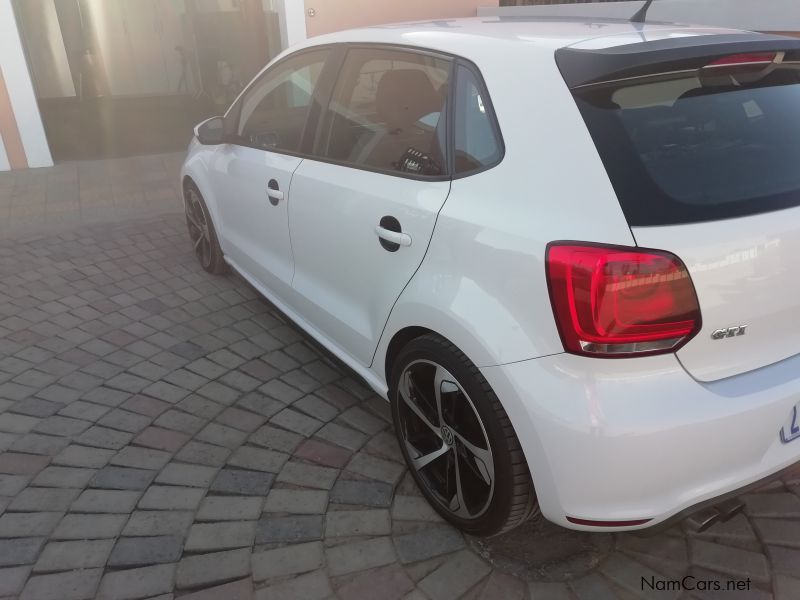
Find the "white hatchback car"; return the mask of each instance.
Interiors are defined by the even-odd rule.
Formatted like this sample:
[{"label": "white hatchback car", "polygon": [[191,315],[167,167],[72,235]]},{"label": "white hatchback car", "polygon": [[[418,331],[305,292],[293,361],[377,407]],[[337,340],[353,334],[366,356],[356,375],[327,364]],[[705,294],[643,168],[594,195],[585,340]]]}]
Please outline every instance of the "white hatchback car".
[{"label": "white hatchback car", "polygon": [[225,114],[198,125],[182,174],[188,230],[203,268],[218,274],[229,266],[390,402],[402,452],[425,497],[449,522],[476,535],[494,534],[519,524],[538,511],[564,528],[624,531],[664,524],[706,506],[707,524],[736,510],[719,502],[799,461],[800,333],[800,40],[729,30],[627,21],[479,18],[367,28],[319,37],[281,54],[257,76]]}]

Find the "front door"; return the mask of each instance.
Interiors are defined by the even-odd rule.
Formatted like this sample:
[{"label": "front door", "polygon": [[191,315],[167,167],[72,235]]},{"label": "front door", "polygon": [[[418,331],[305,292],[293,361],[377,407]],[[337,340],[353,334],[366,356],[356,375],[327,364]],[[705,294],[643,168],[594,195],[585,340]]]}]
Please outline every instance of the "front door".
[{"label": "front door", "polygon": [[289,221],[295,260],[292,303],[310,324],[362,365],[369,365],[391,308],[423,259],[432,234],[436,218],[449,193],[450,185],[444,150],[446,146],[445,109],[451,61],[439,55],[373,47],[349,49],[333,91],[331,101],[322,118],[314,148],[315,159],[305,159],[295,172],[292,182]]},{"label": "front door", "polygon": [[279,63],[254,82],[225,118],[237,120],[233,128],[234,142],[223,147],[216,156],[214,167],[218,181],[223,182],[217,192],[223,232],[225,254],[237,268],[263,285],[270,291],[284,299],[290,287],[294,268],[288,225],[289,192],[293,174],[303,160],[298,157],[316,86],[329,52],[325,49],[300,53]]}]

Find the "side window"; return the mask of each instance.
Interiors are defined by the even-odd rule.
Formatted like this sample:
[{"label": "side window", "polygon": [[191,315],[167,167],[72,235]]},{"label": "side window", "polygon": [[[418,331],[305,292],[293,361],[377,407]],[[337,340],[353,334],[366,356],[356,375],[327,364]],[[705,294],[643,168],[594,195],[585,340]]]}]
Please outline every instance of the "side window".
[{"label": "side window", "polygon": [[473,70],[459,65],[456,78],[454,142],[455,150],[454,162],[456,175],[465,174],[493,166],[501,160],[503,153],[503,147],[498,128],[487,99],[484,94]]},{"label": "side window", "polygon": [[350,49],[344,63],[315,146],[316,155],[357,167],[422,176],[438,176],[446,173],[446,127],[445,108],[450,70],[450,60],[399,49]]},{"label": "side window", "polygon": [[289,58],[268,71],[252,85],[243,98],[237,134],[240,143],[265,150],[295,152],[299,151],[304,128],[311,105],[317,83],[328,55],[328,50],[305,52],[295,57]]}]

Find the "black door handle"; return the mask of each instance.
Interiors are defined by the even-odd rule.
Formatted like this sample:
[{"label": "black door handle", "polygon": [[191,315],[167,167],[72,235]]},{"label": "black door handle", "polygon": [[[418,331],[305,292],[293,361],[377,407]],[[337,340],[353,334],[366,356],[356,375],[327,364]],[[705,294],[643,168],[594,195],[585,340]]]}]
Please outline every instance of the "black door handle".
[{"label": "black door handle", "polygon": [[273,206],[277,206],[284,197],[283,193],[280,189],[277,180],[273,178],[268,183],[267,190],[267,194],[269,198],[270,202]]}]

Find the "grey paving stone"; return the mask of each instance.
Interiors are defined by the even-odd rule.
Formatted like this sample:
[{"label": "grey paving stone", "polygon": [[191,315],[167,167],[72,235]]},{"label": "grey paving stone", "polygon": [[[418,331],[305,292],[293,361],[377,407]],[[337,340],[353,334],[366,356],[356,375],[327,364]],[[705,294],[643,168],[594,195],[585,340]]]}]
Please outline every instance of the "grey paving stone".
[{"label": "grey paving stone", "polygon": [[428,527],[411,533],[395,536],[394,541],[396,550],[401,562],[405,564],[424,560],[459,550],[464,548],[464,539],[453,527],[442,525]]},{"label": "grey paving stone", "polygon": [[12,475],[34,475],[46,467],[50,461],[50,457],[10,452],[0,453],[0,473]]},{"label": "grey paving stone", "polygon": [[53,458],[53,463],[66,466],[93,468],[99,468],[105,466],[111,458],[115,454],[115,450],[76,445],[69,445],[57,455]]},{"label": "grey paving stone", "polygon": [[298,434],[294,433],[267,425],[261,427],[248,438],[248,443],[257,445],[289,453],[293,452],[304,438]]},{"label": "grey paving stone", "polygon": [[283,576],[292,575],[311,571],[324,567],[324,557],[323,546],[321,542],[310,542],[254,553],[252,557],[252,568],[253,578],[257,581]]},{"label": "grey paving stone", "polygon": [[445,600],[455,600],[474,586],[490,572],[490,566],[472,553],[466,550],[453,555],[441,566],[419,582],[419,588],[430,597]]},{"label": "grey paving stone", "polygon": [[71,506],[71,511],[83,513],[128,513],[132,511],[140,496],[140,492],[136,491],[114,490],[84,490]]},{"label": "grey paving stone", "polygon": [[323,423],[318,420],[291,409],[287,408],[274,415],[270,420],[271,423],[304,436],[309,437],[322,427]]},{"label": "grey paving stone", "polygon": [[46,540],[42,537],[29,537],[25,538],[0,539],[0,567],[23,565],[34,563],[38,555]]},{"label": "grey paving stone", "polygon": [[529,582],[529,596],[530,600],[535,600],[539,598],[551,600],[572,600],[573,596],[565,583],[559,582]]},{"label": "grey paving stone", "polygon": [[137,506],[141,509],[174,510],[195,510],[205,494],[205,490],[195,488],[171,486],[162,486],[152,485],[147,490]]},{"label": "grey paving stone", "polygon": [[58,488],[28,487],[15,497],[15,498],[9,505],[9,510],[16,511],[42,511],[65,512],[76,497],[80,493],[80,489]]},{"label": "grey paving stone", "polygon": [[307,600],[322,600],[333,596],[333,590],[326,574],[320,569],[258,590],[256,594],[256,600],[285,600],[291,598]]},{"label": "grey paving stone", "polygon": [[361,452],[354,455],[352,459],[347,465],[346,470],[368,478],[394,484],[398,482],[405,471],[405,466],[398,463],[378,458]]},{"label": "grey paving stone", "polygon": [[39,536],[46,536],[50,534],[63,515],[61,512],[45,512],[17,513],[8,513],[0,515],[0,538],[9,538]]},{"label": "grey paving stone", "polygon": [[131,600],[159,595],[173,590],[176,567],[176,564],[163,564],[151,566],[108,572],[102,578],[97,596],[98,600]]},{"label": "grey paving stone", "polygon": [[800,549],[800,521],[784,519],[754,519],[754,525],[759,532],[763,541],[768,544],[795,547]]},{"label": "grey paving stone", "polygon": [[329,404],[320,398],[314,395],[307,395],[294,403],[293,407],[322,422],[327,422],[335,418],[339,413],[338,408]]},{"label": "grey paving stone", "polygon": [[157,471],[163,468],[170,460],[171,454],[167,452],[154,449],[131,446],[127,446],[122,449],[110,460],[110,464],[121,467],[129,467],[147,470]]},{"label": "grey paving stone", "polygon": [[72,402],[61,408],[58,415],[89,421],[95,421],[112,409],[110,407],[96,404],[79,400],[79,401]]},{"label": "grey paving stone", "polygon": [[387,424],[358,406],[354,406],[340,414],[340,419],[345,423],[371,436],[376,434],[387,427]]},{"label": "grey paving stone", "polygon": [[224,385],[216,381],[212,381],[195,391],[200,395],[215,401],[229,406],[235,402],[240,397],[241,392]]},{"label": "grey paving stone", "polygon": [[337,468],[343,468],[349,461],[351,456],[351,452],[343,448],[314,439],[308,439],[302,442],[294,453],[295,457],[300,458],[325,466]]},{"label": "grey paving stone", "polygon": [[569,585],[575,595],[581,600],[617,600],[619,596],[606,580],[597,573],[589,573],[578,579],[570,581]]},{"label": "grey paving stone", "polygon": [[283,542],[293,543],[318,540],[322,538],[323,528],[323,517],[319,515],[294,515],[292,516],[272,516],[262,517],[257,523],[255,543],[260,544]]},{"label": "grey paving stone", "polygon": [[101,386],[85,393],[81,399],[110,407],[114,407],[118,406],[131,397],[132,393],[103,386]]},{"label": "grey paving stone", "polygon": [[174,485],[206,488],[210,485],[219,470],[214,467],[205,466],[180,463],[170,463],[161,471],[156,479],[156,483],[169,484]]},{"label": "grey paving stone", "polygon": [[0,496],[14,496],[24,489],[30,480],[30,476],[22,475],[10,475],[2,474],[0,477]]},{"label": "grey paving stone", "polygon": [[163,428],[179,431],[192,435],[199,431],[205,424],[205,419],[193,415],[179,410],[172,409],[165,412],[158,417],[154,423],[156,425]]},{"label": "grey paving stone", "polygon": [[116,430],[100,426],[95,426],[90,428],[74,440],[78,444],[95,447],[117,450],[121,449],[129,443],[133,437],[131,433]]},{"label": "grey paving stone", "polygon": [[328,502],[328,494],[326,491],[295,489],[272,489],[268,496],[264,508],[264,512],[275,513],[314,514],[321,514],[325,513]]},{"label": "grey paving stone", "polygon": [[384,507],[388,508],[391,504],[392,500],[393,487],[386,483],[375,481],[365,481],[345,480],[339,479],[333,487],[330,494],[330,501],[334,503],[349,504],[374,507]]},{"label": "grey paving stone", "polygon": [[344,575],[352,572],[361,571],[393,563],[396,559],[395,551],[390,537],[386,536],[373,538],[368,540],[343,544],[332,547],[326,549],[326,560],[329,572],[334,576]]},{"label": "grey paving stone", "polygon": [[250,548],[240,549],[183,557],[178,565],[176,579],[177,588],[190,588],[217,583],[248,576],[250,572]]},{"label": "grey paving stone", "polygon": [[18,567],[0,568],[0,597],[11,597],[16,595],[21,592],[30,572],[30,567],[26,566],[20,566]]},{"label": "grey paving stone", "polygon": [[214,492],[225,493],[237,495],[248,495],[265,496],[268,492],[274,479],[274,475],[269,473],[228,468],[222,468],[212,484],[210,490]]},{"label": "grey paving stone", "polygon": [[147,447],[169,452],[175,452],[185,444],[190,439],[190,435],[180,432],[151,426],[141,432],[134,440],[134,444]]},{"label": "grey paving stone", "polygon": [[28,581],[21,595],[19,600],[82,600],[94,597],[103,569],[88,569],[35,576]]},{"label": "grey paving stone", "polygon": [[239,407],[255,413],[267,418],[272,416],[284,408],[284,404],[276,400],[257,392],[252,392],[239,399],[236,404]]},{"label": "grey paving stone", "polygon": [[155,476],[156,471],[125,467],[107,466],[99,470],[91,481],[91,487],[103,489],[134,490],[142,490],[146,489]]},{"label": "grey paving stone", "polygon": [[408,521],[406,520],[419,521],[442,522],[442,518],[438,514],[424,498],[419,496],[395,495],[392,507],[392,518],[395,520]]},{"label": "grey paving stone", "polygon": [[94,539],[115,538],[121,531],[128,518],[127,514],[71,514],[64,516],[50,536],[54,540],[73,540]]},{"label": "grey paving stone", "polygon": [[34,567],[34,572],[48,572],[90,568],[104,566],[114,544],[114,540],[108,539],[94,540],[58,541],[50,542],[46,545]]},{"label": "grey paving stone", "polygon": [[215,419],[217,423],[250,433],[256,430],[267,420],[265,416],[235,407],[229,407],[219,414]]},{"label": "grey paving stone", "polygon": [[326,538],[335,537],[364,536],[374,536],[389,535],[391,531],[391,521],[388,510],[380,509],[372,509],[370,510],[359,510],[353,511],[345,510],[329,511],[326,515],[326,527],[325,532]]},{"label": "grey paving stone", "polygon": [[63,438],[55,436],[43,435],[31,433],[20,436],[14,441],[9,448],[10,451],[15,452],[54,456],[63,450],[71,441],[67,438]]},{"label": "grey paving stone", "polygon": [[227,521],[252,520],[256,519],[261,515],[263,499],[258,497],[212,496],[207,496],[202,502],[196,516],[197,521]]},{"label": "grey paving stone", "polygon": [[691,547],[692,562],[696,565],[733,576],[746,576],[762,583],[768,583],[770,576],[769,567],[766,557],[760,553],[752,552],[729,546],[698,540],[691,540]]},{"label": "grey paving stone", "polygon": [[271,473],[278,473],[289,458],[289,455],[280,452],[248,446],[242,446],[235,451],[227,461],[229,465],[245,469],[263,471]]},{"label": "grey paving stone", "polygon": [[251,521],[231,521],[215,523],[196,523],[192,526],[184,549],[189,552],[204,552],[245,547],[250,547],[253,543],[256,527],[256,520]]},{"label": "grey paving stone", "polygon": [[242,444],[248,435],[245,432],[215,423],[209,423],[196,437],[198,440],[232,449],[236,448]]},{"label": "grey paving stone", "polygon": [[193,521],[193,513],[189,511],[167,510],[137,510],[131,514],[122,531],[122,535],[130,537],[159,536],[165,535],[185,537]]},{"label": "grey paving stone", "polygon": [[190,441],[175,455],[176,459],[183,462],[212,466],[218,467],[224,464],[231,452],[228,448],[200,442],[196,441]]},{"label": "grey paving stone", "polygon": [[800,597],[800,579],[788,577],[784,575],[778,575],[775,580],[775,596],[777,600],[788,600]]},{"label": "grey paving stone", "polygon": [[35,398],[28,398],[14,405],[14,413],[42,418],[48,417],[56,413],[62,408],[61,404]]},{"label": "grey paving stone", "polygon": [[138,537],[123,537],[118,539],[108,559],[108,566],[113,567],[130,567],[177,562],[182,555],[183,537],[179,536],[160,535],[162,536]]},{"label": "grey paving stone", "polygon": [[284,383],[276,379],[272,379],[259,388],[260,392],[275,399],[285,404],[289,404],[301,398],[304,394],[303,392]]},{"label": "grey paving stone", "polygon": [[348,427],[333,422],[325,424],[315,435],[322,439],[353,451],[357,450],[366,443],[369,437],[365,434]]},{"label": "grey paving stone", "polygon": [[121,409],[114,409],[98,420],[98,424],[112,429],[116,429],[132,433],[137,433],[149,425],[152,419],[147,416]]},{"label": "grey paving stone", "polygon": [[760,494],[750,494],[746,495],[742,498],[745,502],[746,510],[748,514],[756,517],[766,517],[785,518],[800,517],[800,497],[791,493],[762,493]]},{"label": "grey paving stone", "polygon": [[[337,590],[337,597],[342,600],[359,600],[370,597],[375,594],[375,590],[380,590],[382,600],[398,600],[414,590],[414,583],[399,565],[393,564],[361,572],[350,578],[341,586]],[[513,600],[513,597],[497,597],[506,600]]]},{"label": "grey paving stone", "polygon": [[[236,581],[203,589],[183,596],[181,596],[181,600],[253,600],[254,596],[253,584],[251,578],[247,578]],[[157,599],[160,600],[168,600],[166,599]]]},{"label": "grey paving stone", "polygon": [[[617,585],[635,595],[642,593],[641,580],[654,578],[659,581],[663,576],[639,562],[630,559],[619,553],[614,553],[600,566],[600,572]],[[672,600],[680,596],[681,590],[663,590],[658,593],[665,598]]]},{"label": "grey paving stone", "polygon": [[339,470],[330,468],[296,462],[289,462],[284,465],[277,478],[277,481],[307,487],[326,489],[331,489],[339,474]]}]

